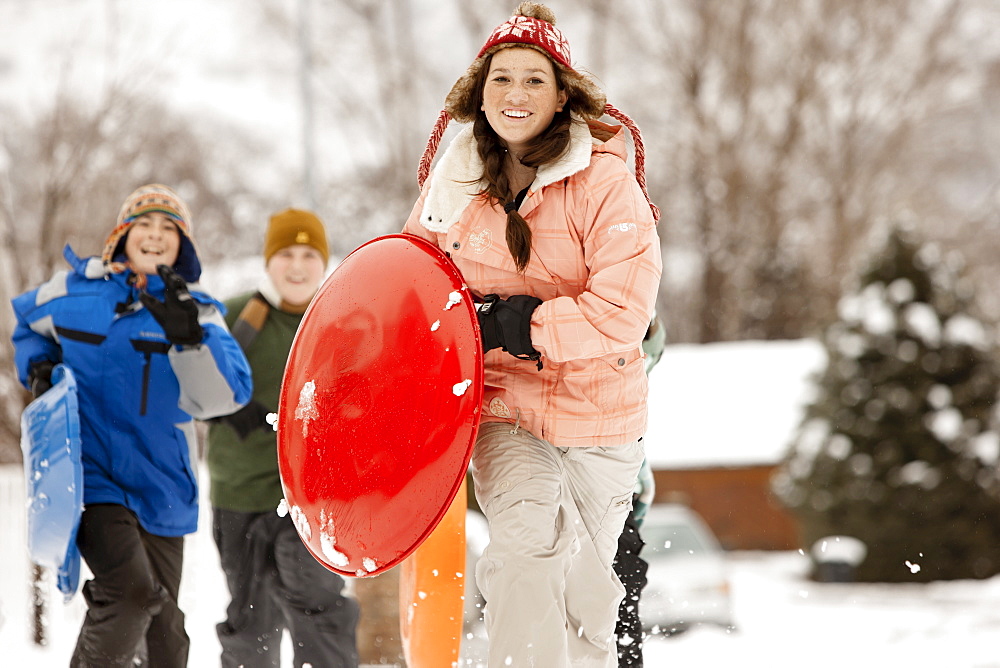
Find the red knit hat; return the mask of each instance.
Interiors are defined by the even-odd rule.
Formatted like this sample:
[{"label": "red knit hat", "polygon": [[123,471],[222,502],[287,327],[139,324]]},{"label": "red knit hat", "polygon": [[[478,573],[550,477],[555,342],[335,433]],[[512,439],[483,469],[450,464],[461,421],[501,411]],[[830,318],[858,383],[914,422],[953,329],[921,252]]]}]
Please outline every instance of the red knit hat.
[{"label": "red knit hat", "polygon": [[554,14],[547,6],[533,2],[521,2],[513,16],[493,31],[466,72],[456,83],[445,99],[445,107],[437,119],[418,166],[418,184],[422,188],[448,123],[453,119],[459,122],[473,122],[480,111],[473,102],[472,87],[488,56],[505,47],[529,47],[544,53],[552,60],[569,95],[573,112],[584,118],[597,119],[606,114],[616,119],[629,129],[635,148],[635,176],[657,221],[660,216],[658,208],[651,202],[646,188],[644,168],[644,147],[639,129],[629,117],[606,102],[605,95],[592,79],[573,68],[568,41],[560,30],[555,27],[556,19]]},{"label": "red knit hat", "polygon": [[[520,14],[521,10],[528,11],[527,5],[535,3],[522,3],[513,17],[494,30],[476,57],[481,58],[495,46],[502,44],[530,45],[540,49],[557,62],[567,68],[572,69],[569,44],[561,31],[555,27],[554,14],[551,20]],[[534,9],[541,9],[545,6],[536,5]]]}]

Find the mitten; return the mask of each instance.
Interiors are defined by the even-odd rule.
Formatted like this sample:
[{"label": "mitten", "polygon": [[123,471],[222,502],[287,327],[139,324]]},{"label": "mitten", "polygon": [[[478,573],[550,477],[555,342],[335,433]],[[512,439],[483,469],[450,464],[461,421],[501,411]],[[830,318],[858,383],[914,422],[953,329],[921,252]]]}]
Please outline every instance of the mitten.
[{"label": "mitten", "polygon": [[518,358],[536,361],[540,359],[540,354],[532,345],[530,335],[530,323],[533,312],[542,303],[540,299],[527,295],[514,295],[505,300],[493,293],[485,296],[478,310],[478,319],[482,334],[483,352],[499,348]]},{"label": "mitten", "polygon": [[40,360],[35,362],[31,363],[28,375],[29,386],[32,393],[33,397],[37,398],[52,387],[51,375],[56,363],[49,360]]},{"label": "mitten", "polygon": [[666,329],[661,319],[654,313],[653,318],[650,323],[641,345],[642,349],[646,356],[645,368],[647,375],[660,360],[663,354],[666,340]]},{"label": "mitten", "polygon": [[647,459],[644,459],[640,468],[633,497],[633,514],[637,526],[641,526],[647,511],[655,496],[655,479],[653,475],[651,467]]},{"label": "mitten", "polygon": [[272,426],[265,420],[270,412],[265,406],[255,400],[251,400],[248,404],[236,412],[232,414],[215,418],[211,421],[229,424],[236,432],[241,440],[245,440],[249,434],[258,429],[272,430]]},{"label": "mitten", "polygon": [[191,296],[184,280],[166,265],[157,265],[157,271],[165,284],[165,297],[163,303],[144,291],[140,296],[140,300],[162,327],[168,340],[176,345],[196,345],[202,341],[203,331],[198,319],[198,305]]}]

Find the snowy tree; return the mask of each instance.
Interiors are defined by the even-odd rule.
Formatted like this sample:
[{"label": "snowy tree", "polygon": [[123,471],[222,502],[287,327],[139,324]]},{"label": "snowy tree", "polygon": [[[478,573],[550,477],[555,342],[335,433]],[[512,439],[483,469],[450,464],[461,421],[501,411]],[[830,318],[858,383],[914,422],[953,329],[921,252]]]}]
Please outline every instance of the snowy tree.
[{"label": "snowy tree", "polygon": [[958,277],[957,259],[943,256],[936,245],[919,245],[896,229],[862,276],[859,288],[839,301],[839,320],[826,329],[824,340],[830,362],[816,384],[816,395],[772,484],[779,498],[798,516],[806,546],[829,534],[855,536],[868,546],[868,554],[855,575],[868,581],[923,581],[960,578],[984,578],[1000,572],[1000,479],[997,466],[1000,453],[996,404],[1000,377],[994,333],[969,311],[970,291]]}]

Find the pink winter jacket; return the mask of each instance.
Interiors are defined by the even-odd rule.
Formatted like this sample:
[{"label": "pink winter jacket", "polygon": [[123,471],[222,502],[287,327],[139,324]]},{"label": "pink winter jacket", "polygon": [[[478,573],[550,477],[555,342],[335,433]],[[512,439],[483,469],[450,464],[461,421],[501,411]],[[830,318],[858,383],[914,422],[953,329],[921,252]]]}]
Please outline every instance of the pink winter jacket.
[{"label": "pink winter jacket", "polygon": [[498,349],[486,353],[482,420],[514,423],[556,446],[616,446],[638,439],[646,428],[647,383],[641,343],[653,311],[661,272],[660,246],[651,210],[627,163],[623,128],[592,121],[573,123],[569,150],[556,162],[540,168],[519,211],[533,231],[531,260],[522,274],[517,271],[505,241],[506,214],[477,195],[482,168],[469,125],[457,136],[437,163],[403,229],[432,242],[451,255],[472,292],[480,296],[495,293],[504,298],[518,294],[531,294],[543,300],[531,318],[531,343],[541,353],[542,371],[535,362],[518,359]]}]

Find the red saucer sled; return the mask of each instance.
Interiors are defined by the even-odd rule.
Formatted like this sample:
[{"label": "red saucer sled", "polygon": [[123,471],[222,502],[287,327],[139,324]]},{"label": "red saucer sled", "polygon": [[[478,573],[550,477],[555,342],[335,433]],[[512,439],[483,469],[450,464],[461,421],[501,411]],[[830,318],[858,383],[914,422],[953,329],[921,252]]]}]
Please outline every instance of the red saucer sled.
[{"label": "red saucer sled", "polygon": [[401,562],[418,547],[441,521],[463,482],[477,433],[483,389],[483,369],[480,334],[471,293],[451,259],[433,244],[411,235],[387,235],[366,243],[349,255],[324,282],[305,314],[295,337],[284,373],[278,413],[278,460],[287,505],[301,538],[318,561],[341,575],[362,577],[380,574]]}]

